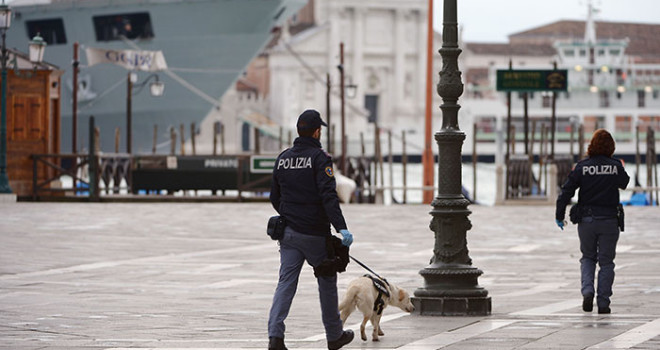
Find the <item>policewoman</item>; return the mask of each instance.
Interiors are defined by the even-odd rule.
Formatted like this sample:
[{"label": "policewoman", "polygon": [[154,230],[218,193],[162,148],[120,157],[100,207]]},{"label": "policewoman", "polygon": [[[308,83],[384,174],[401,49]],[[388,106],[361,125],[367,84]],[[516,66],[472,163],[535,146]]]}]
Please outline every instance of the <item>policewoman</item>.
[{"label": "policewoman", "polygon": [[[593,298],[597,296],[598,314],[610,314],[610,299],[615,274],[614,269],[614,261],[619,233],[618,211],[619,201],[619,189],[625,189],[629,181],[629,177],[620,161],[612,158],[615,148],[615,143],[610,133],[602,128],[593,133],[587,152],[588,157],[575,165],[562,189],[556,203],[556,224],[563,230],[566,207],[570,202],[577,188],[579,188],[578,202],[571,210],[571,221],[578,224],[578,232],[580,241],[581,259],[581,291],[583,298],[583,310],[589,312],[593,310]],[[597,295],[594,287],[596,264],[600,267],[597,278]]]},{"label": "policewoman", "polygon": [[[299,137],[295,139],[293,146],[279,154],[274,167],[270,200],[274,208],[287,221],[283,237],[280,241],[280,264],[279,279],[273,300],[268,321],[269,349],[274,350],[286,349],[284,344],[285,320],[289,312],[296,290],[301,269],[305,261],[316,269],[327,258],[326,239],[331,235],[330,224],[342,235],[342,245],[349,247],[353,240],[352,234],[349,232],[339,204],[331,156],[323,150],[320,142],[321,126],[328,126],[320,117],[319,111],[309,109],[303,112],[299,117],[297,123],[297,130]],[[335,272],[328,276],[317,276],[323,324],[329,350],[338,349],[351,342],[354,336],[351,330],[343,330],[338,308],[337,277]]]}]

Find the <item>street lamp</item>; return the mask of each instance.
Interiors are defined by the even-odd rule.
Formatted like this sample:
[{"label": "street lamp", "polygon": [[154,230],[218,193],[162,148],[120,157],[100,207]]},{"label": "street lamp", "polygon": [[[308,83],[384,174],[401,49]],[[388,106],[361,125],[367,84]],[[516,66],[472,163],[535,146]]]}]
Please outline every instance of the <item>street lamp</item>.
[{"label": "street lamp", "polygon": [[[164,83],[160,81],[157,74],[152,74],[140,83],[137,83],[138,77],[136,72],[129,72],[127,78],[127,149],[127,153],[132,153],[132,95],[138,94],[147,83],[153,78],[154,80],[149,85],[150,92],[151,96],[158,97],[162,96],[164,92]],[[133,91],[134,87],[138,90]]]},{"label": "street lamp", "polygon": [[466,136],[458,127],[458,112],[461,106],[457,103],[464,90],[458,65],[458,57],[461,51],[458,45],[457,12],[457,0],[444,0],[443,44],[440,51],[443,61],[443,65],[437,90],[443,101],[440,107],[442,111],[442,129],[434,135],[439,148],[438,177],[438,193],[432,204],[433,208],[430,213],[433,217],[430,227],[436,238],[430,264],[419,272],[425,280],[424,286],[415,291],[413,301],[415,312],[424,315],[487,315],[491,313],[491,299],[488,295],[488,291],[478,285],[478,277],[484,273],[473,265],[467,249],[467,231],[473,228],[468,217],[471,213],[467,208],[470,203],[462,194],[461,171],[461,148]]},{"label": "street lamp", "polygon": [[0,127],[0,193],[13,193],[9,185],[9,180],[7,174],[7,120],[6,109],[7,79],[7,67],[8,53],[5,42],[6,32],[11,24],[11,9],[5,4],[3,0],[0,6],[0,27],[2,42],[2,47],[0,52],[1,74]]},{"label": "street lamp", "polygon": [[38,34],[30,41],[29,46],[29,60],[33,63],[39,63],[43,61],[45,51],[46,43],[40,35],[40,33],[36,33]]}]

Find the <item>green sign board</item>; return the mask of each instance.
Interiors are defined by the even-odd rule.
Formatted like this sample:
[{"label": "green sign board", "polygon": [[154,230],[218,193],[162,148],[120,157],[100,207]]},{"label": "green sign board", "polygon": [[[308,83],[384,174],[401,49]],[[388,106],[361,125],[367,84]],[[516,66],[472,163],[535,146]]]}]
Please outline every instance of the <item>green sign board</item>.
[{"label": "green sign board", "polygon": [[518,91],[522,92],[529,91],[566,91],[568,83],[568,74],[567,70],[497,70],[497,78],[496,87],[497,91]]},{"label": "green sign board", "polygon": [[268,173],[272,173],[276,162],[277,156],[268,156],[254,155],[250,157],[250,173],[261,173],[263,174]]}]

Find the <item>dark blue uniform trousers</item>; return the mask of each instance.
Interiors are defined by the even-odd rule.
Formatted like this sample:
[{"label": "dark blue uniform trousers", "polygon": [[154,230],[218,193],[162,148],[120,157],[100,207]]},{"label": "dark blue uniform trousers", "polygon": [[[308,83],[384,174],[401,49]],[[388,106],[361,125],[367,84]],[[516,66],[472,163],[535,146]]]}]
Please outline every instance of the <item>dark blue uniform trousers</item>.
[{"label": "dark blue uniform trousers", "polygon": [[[288,315],[296,291],[300,273],[305,260],[312,266],[318,266],[326,257],[326,238],[321,236],[315,236],[303,234],[286,227],[284,236],[280,241],[280,264],[279,279],[269,316],[268,329],[269,337],[275,337],[284,338],[285,326],[284,321]],[[321,277],[317,278],[322,315],[322,319],[325,329],[327,340],[333,341],[340,338],[343,330],[338,308],[337,278],[336,274],[332,277]]]},{"label": "dark blue uniform trousers", "polygon": [[595,296],[594,283],[596,266],[597,262],[600,267],[598,275],[597,296],[597,304],[599,308],[605,307],[609,307],[612,293],[612,286],[615,274],[614,269],[615,266],[614,261],[616,251],[616,247],[619,236],[619,230],[616,218],[603,218],[605,219],[594,218],[589,216],[582,219],[578,226],[578,230],[580,241],[580,249],[582,253],[581,264],[581,292],[583,296]]}]

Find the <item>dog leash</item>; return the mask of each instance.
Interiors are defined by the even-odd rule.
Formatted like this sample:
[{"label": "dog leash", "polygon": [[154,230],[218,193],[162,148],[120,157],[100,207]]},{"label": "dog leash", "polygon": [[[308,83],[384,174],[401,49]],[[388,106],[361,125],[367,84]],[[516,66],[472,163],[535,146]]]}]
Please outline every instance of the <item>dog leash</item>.
[{"label": "dog leash", "polygon": [[361,262],[357,259],[350,255],[349,256],[350,258],[362,267],[380,279],[384,281],[386,281],[385,279],[376,273],[367,266]]}]

